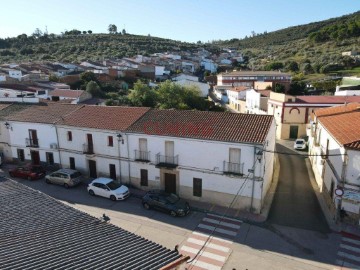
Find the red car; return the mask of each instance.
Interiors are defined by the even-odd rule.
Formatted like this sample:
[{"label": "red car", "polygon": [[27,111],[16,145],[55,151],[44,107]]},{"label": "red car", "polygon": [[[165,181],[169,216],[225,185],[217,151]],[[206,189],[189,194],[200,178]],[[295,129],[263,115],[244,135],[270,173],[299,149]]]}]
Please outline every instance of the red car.
[{"label": "red car", "polygon": [[26,166],[20,166],[15,169],[9,170],[9,174],[11,177],[15,177],[24,178],[30,180],[34,180],[39,179],[44,177],[46,173],[46,171],[42,166],[38,165],[30,165]]}]

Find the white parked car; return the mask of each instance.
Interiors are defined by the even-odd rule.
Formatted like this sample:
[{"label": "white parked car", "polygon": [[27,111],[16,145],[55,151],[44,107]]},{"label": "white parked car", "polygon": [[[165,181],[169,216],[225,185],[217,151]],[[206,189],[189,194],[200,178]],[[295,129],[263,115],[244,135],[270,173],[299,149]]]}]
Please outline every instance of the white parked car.
[{"label": "white parked car", "polygon": [[119,200],[123,200],[130,196],[129,188],[116,182],[113,179],[101,177],[95,179],[88,185],[87,189],[90,195],[94,196],[95,195],[104,197],[109,198],[114,201]]},{"label": "white parked car", "polygon": [[305,139],[296,139],[294,143],[294,149],[297,150],[305,150],[307,146],[307,143]]}]

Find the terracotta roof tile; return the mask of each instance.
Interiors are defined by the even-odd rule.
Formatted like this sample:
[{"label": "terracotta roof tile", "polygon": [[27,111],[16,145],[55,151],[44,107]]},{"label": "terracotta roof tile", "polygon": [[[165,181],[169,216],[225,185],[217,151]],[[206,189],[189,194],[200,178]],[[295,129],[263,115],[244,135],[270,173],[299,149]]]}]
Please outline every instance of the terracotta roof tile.
[{"label": "terracotta roof tile", "polygon": [[315,110],[314,112],[317,117],[319,117],[329,115],[340,114],[353,111],[360,110],[360,103],[350,103],[345,106],[343,105],[325,108]]},{"label": "terracotta roof tile", "polygon": [[243,86],[239,86],[237,87],[233,87],[230,89],[228,90],[231,91],[238,92],[245,91],[249,89],[251,89],[251,87]]},{"label": "terracotta roof tile", "polygon": [[72,126],[99,129],[116,130],[121,131],[127,128],[141,117],[145,113],[150,109],[146,107],[130,107],[108,106],[101,106],[83,105],[82,108],[70,114],[64,118],[64,120],[59,121],[58,124]]},{"label": "terracotta roof tile", "polygon": [[273,121],[273,117],[269,115],[241,114],[231,113],[210,112],[198,111],[165,110],[154,109],[149,111],[139,120],[126,130],[130,132],[157,135],[212,140],[234,142],[259,143],[264,143],[265,139]]},{"label": "terracotta roof tile", "polygon": [[360,96],[297,96],[295,102],[300,103],[309,103],[314,104],[312,103],[331,104],[342,104],[354,102],[360,102]]},{"label": "terracotta roof tile", "polygon": [[346,147],[360,150],[360,110],[351,111],[329,115],[325,115],[318,118],[319,121],[324,127],[338,142]]},{"label": "terracotta roof tile", "polygon": [[7,117],[7,120],[14,121],[24,122],[43,123],[48,123],[52,124],[55,123],[63,117],[72,112],[78,109],[84,105],[62,104],[56,104],[51,103],[41,106],[31,106],[31,107],[16,113]]}]

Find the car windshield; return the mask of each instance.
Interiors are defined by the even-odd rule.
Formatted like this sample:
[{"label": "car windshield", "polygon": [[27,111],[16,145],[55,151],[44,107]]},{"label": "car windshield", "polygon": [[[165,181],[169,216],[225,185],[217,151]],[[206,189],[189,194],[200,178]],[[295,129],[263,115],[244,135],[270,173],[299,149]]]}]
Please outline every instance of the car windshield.
[{"label": "car windshield", "polygon": [[79,172],[75,172],[71,174],[70,177],[72,179],[77,178],[81,176],[81,173]]},{"label": "car windshield", "polygon": [[166,197],[166,198],[169,203],[173,204],[177,202],[180,198],[175,194],[171,194]]},{"label": "car windshield", "polygon": [[296,144],[304,144],[304,141],[302,140],[296,140]]},{"label": "car windshield", "polygon": [[110,189],[111,190],[115,190],[121,186],[122,185],[113,181],[110,182],[106,184]]}]

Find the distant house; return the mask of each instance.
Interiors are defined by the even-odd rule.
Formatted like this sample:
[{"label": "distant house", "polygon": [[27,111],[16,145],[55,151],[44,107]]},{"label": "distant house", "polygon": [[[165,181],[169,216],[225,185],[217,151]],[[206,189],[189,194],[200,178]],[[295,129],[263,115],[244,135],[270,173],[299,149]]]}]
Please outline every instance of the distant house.
[{"label": "distant house", "polygon": [[234,86],[232,87],[241,86],[247,86],[256,89],[265,89],[269,85],[274,89],[276,84],[284,85],[285,89],[288,90],[290,86],[291,80],[291,76],[290,74],[272,71],[236,71],[232,72],[224,72],[217,75],[217,84],[220,86]]},{"label": "distant house", "polygon": [[210,87],[208,87],[210,86],[206,83],[199,82],[199,78],[198,77],[186,74],[180,74],[172,79],[174,82],[175,83],[182,86],[193,86],[197,87],[200,91],[200,95],[203,97],[204,97],[208,96]]},{"label": "distant house", "polygon": [[357,51],[344,51],[346,52],[342,52],[342,56],[356,56],[358,54]]},{"label": "distant house", "polygon": [[294,96],[271,92],[268,102],[268,114],[274,116],[277,126],[277,139],[294,139],[307,134],[306,130],[312,119],[314,110],[316,109],[329,107],[354,102],[360,102],[360,96]]},{"label": "distant house", "polygon": [[252,89],[246,92],[246,113],[255,114],[267,114],[268,108],[268,102],[270,95],[271,91],[269,90],[256,90]]},{"label": "distant house", "polygon": [[48,94],[48,95],[51,100],[56,101],[65,99],[69,99],[73,101],[70,103],[76,104],[80,103],[84,101],[92,98],[91,94],[86,91],[82,90],[70,90],[56,89],[52,91]]},{"label": "distant house", "polygon": [[309,157],[316,180],[321,192],[327,203],[326,204],[332,212],[335,219],[338,219],[341,209],[345,210],[350,218],[358,224],[360,220],[360,192],[359,188],[360,176],[360,103],[348,103],[350,104],[315,110],[315,115],[309,134]]},{"label": "distant house", "polygon": [[201,59],[200,65],[206,70],[212,73],[215,73],[217,70],[218,66],[213,60],[209,59],[203,59],[202,61]]},{"label": "distant house", "polygon": [[251,88],[244,86],[241,86],[237,87],[233,87],[227,90],[227,95],[229,102],[229,107],[233,109],[240,113],[245,113],[246,111],[246,93],[251,90]]}]

